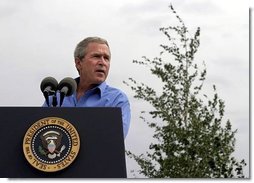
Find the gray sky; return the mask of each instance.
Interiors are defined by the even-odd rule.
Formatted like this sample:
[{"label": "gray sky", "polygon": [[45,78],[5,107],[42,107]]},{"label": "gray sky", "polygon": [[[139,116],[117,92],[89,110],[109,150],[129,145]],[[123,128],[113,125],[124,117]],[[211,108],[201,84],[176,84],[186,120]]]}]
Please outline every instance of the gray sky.
[{"label": "gray sky", "polygon": [[[249,3],[239,0],[170,0],[84,0],[0,0],[0,41],[1,69],[0,76],[2,85],[5,89],[1,90],[0,101],[0,106],[40,106],[44,100],[39,88],[41,80],[47,76],[52,76],[59,80],[67,76],[78,77],[74,66],[73,53],[74,48],[79,41],[88,36],[100,36],[107,39],[111,47],[112,59],[110,74],[108,78],[108,84],[119,88],[126,92],[130,99],[132,107],[132,121],[130,130],[125,142],[126,149],[138,153],[144,153],[151,141],[152,132],[139,118],[139,112],[150,107],[146,103],[133,99],[133,92],[121,82],[131,77],[157,87],[156,80],[149,77],[150,73],[139,66],[131,63],[133,59],[140,59],[144,55],[150,58],[158,56],[160,51],[159,44],[166,39],[159,30],[160,27],[168,26],[174,22],[174,16],[170,12],[168,6],[170,2],[193,34],[197,27],[201,27],[201,44],[196,58],[197,62],[205,61],[208,72],[204,90],[208,94],[212,89],[212,84],[216,85],[219,96],[225,101],[226,119],[230,119],[234,129],[238,129],[235,155],[239,160],[243,158],[249,163],[249,17]],[[127,159],[128,176],[133,177],[129,170],[138,168],[132,160]],[[249,172],[248,168],[245,168],[246,176]]]}]

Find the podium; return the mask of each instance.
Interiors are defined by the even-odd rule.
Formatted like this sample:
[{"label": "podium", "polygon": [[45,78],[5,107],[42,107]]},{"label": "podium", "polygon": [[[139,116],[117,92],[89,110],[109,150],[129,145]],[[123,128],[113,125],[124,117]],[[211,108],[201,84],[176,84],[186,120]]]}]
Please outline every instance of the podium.
[{"label": "podium", "polygon": [[[125,152],[121,112],[121,108],[55,108],[33,107],[0,107],[0,144],[1,148],[0,153],[0,177],[3,178],[126,178],[126,172]],[[79,135],[80,141],[80,146],[78,154],[74,161],[67,167],[59,171],[51,172],[44,172],[37,169],[30,165],[23,152],[23,139],[28,129],[37,121],[47,117],[56,117],[64,119],[71,123],[76,129]]]}]

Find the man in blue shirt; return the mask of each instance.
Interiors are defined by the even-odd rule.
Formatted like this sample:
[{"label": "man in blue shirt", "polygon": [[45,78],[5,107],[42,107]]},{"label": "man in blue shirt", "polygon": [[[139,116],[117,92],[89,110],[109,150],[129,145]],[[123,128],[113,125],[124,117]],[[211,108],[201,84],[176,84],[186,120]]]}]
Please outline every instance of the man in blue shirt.
[{"label": "man in blue shirt", "polygon": [[[118,89],[107,85],[105,81],[108,75],[109,70],[110,66],[111,54],[109,46],[107,41],[101,38],[97,37],[88,37],[80,42],[76,47],[74,53],[75,65],[80,77],[76,78],[77,86],[77,90],[71,96],[65,97],[63,102],[62,107],[120,107],[122,111],[123,129],[124,137],[126,137],[129,129],[130,123],[130,106],[129,101],[125,93]],[[45,102],[43,106],[48,106]]]}]

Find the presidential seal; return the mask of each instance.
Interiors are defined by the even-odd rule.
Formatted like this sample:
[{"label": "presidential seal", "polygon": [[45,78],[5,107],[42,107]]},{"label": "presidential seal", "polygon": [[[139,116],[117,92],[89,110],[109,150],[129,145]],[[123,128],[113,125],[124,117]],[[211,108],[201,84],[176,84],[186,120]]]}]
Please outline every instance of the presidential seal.
[{"label": "presidential seal", "polygon": [[24,137],[23,142],[23,150],[26,160],[35,168],[41,171],[48,172],[55,172],[63,169],[67,167],[74,161],[78,154],[80,146],[80,140],[79,135],[77,131],[73,125],[67,121],[61,118],[55,117],[48,117],[40,120],[34,123],[27,131]]}]

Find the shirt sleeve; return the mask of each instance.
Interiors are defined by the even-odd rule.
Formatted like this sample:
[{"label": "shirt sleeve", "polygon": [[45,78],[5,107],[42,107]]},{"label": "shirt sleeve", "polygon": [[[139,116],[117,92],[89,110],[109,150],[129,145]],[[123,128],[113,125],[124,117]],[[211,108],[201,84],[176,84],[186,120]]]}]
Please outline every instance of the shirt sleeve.
[{"label": "shirt sleeve", "polygon": [[129,101],[127,97],[124,93],[122,93],[119,98],[116,106],[121,108],[122,113],[122,117],[123,127],[124,138],[126,138],[127,135],[129,130],[130,125],[131,115],[130,105]]}]

